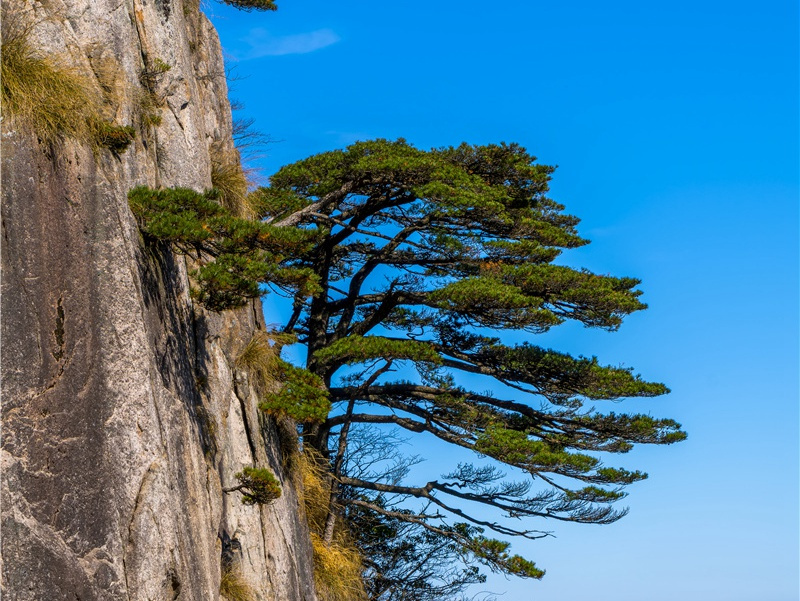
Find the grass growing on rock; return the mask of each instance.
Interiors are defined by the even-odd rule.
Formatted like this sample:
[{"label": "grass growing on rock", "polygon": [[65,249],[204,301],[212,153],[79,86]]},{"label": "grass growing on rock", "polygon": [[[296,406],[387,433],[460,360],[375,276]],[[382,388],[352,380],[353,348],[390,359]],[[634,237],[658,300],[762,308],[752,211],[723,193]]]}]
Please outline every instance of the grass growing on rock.
[{"label": "grass growing on rock", "polygon": [[342,520],[337,520],[338,526],[330,543],[326,544],[321,534],[324,530],[330,501],[330,474],[327,470],[325,460],[307,449],[297,463],[303,481],[302,494],[304,507],[311,532],[311,539],[313,552],[315,584],[320,601],[362,601],[367,598],[362,579],[363,561],[345,526],[341,526]]},{"label": "grass growing on rock", "polygon": [[251,384],[255,389],[259,396],[263,396],[274,382],[279,372],[278,354],[273,346],[273,340],[267,332],[257,331],[239,354],[235,363],[236,367],[247,370]]},{"label": "grass growing on rock", "polygon": [[39,55],[29,42],[29,29],[12,20],[6,25],[5,14],[2,35],[2,70],[0,76],[2,83],[2,103],[4,110],[21,122],[28,124],[43,141],[51,141],[61,137],[68,137],[89,142],[92,137],[92,123],[98,119],[99,108],[86,79],[75,70],[62,64],[56,58]]},{"label": "grass growing on rock", "polygon": [[275,332],[256,331],[248,343],[240,352],[236,359],[235,364],[237,368],[247,370],[250,375],[251,383],[261,397],[265,394],[274,386],[276,380],[281,374],[282,361],[280,357],[281,348],[285,345],[297,341],[294,335]]},{"label": "grass growing on rock", "polygon": [[256,598],[252,590],[245,580],[239,568],[229,562],[225,562],[222,567],[220,585],[220,596],[227,601],[255,601]]},{"label": "grass growing on rock", "polygon": [[330,402],[321,380],[307,370],[295,366],[280,358],[280,348],[295,341],[294,336],[275,332],[256,332],[248,343],[242,350],[236,360],[236,367],[247,371],[251,383],[260,399],[259,408],[266,413],[279,420],[288,417],[298,422],[311,422],[324,420],[330,410]]},{"label": "grass growing on rock", "polygon": [[225,150],[216,142],[210,149],[212,186],[219,191],[222,204],[232,212],[235,216],[246,219],[251,219],[255,216],[255,212],[248,201],[248,193],[249,183],[240,161],[237,150]]},{"label": "grass growing on rock", "polygon": [[127,149],[135,137],[135,129],[129,126],[114,124],[103,120],[101,98],[91,80],[69,64],[69,59],[45,55],[36,50],[30,40],[34,24],[28,20],[29,14],[13,1],[4,10],[2,25],[2,47],[0,63],[1,100],[4,111],[18,123],[27,125],[44,142],[52,142],[58,139],[67,138],[90,144],[95,151],[103,147],[119,153]]},{"label": "grass growing on rock", "polygon": [[94,129],[94,138],[98,145],[106,147],[115,152],[120,153],[124,151],[134,141],[136,130],[130,126],[118,126],[105,122],[96,122]]}]

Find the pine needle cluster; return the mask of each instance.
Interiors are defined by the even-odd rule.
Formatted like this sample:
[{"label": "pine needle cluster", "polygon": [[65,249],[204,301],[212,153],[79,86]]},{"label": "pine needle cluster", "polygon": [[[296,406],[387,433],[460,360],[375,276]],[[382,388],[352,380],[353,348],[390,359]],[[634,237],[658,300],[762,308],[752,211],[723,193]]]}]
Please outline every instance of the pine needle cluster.
[{"label": "pine needle cluster", "polygon": [[203,193],[183,188],[155,190],[139,186],[129,193],[129,205],[138,219],[142,232],[153,238],[172,242],[185,252],[195,255],[201,265],[194,274],[199,285],[196,294],[197,299],[211,309],[222,310],[242,306],[250,299],[261,295],[260,283],[268,281],[277,285],[303,289],[310,293],[318,288],[312,270],[292,267],[292,260],[312,243],[315,233],[293,228],[282,228],[258,221],[238,217],[222,205],[219,191],[213,190]]},{"label": "pine needle cluster", "polygon": [[271,471],[265,468],[249,467],[245,467],[242,471],[235,474],[239,484],[229,488],[223,489],[223,492],[229,493],[238,491],[242,493],[242,503],[246,505],[263,505],[268,504],[280,497],[282,493],[279,481]]},{"label": "pine needle cluster", "polygon": [[274,11],[278,8],[276,3],[272,0],[221,0],[226,4],[245,11],[257,10],[266,11]]},{"label": "pine needle cluster", "polygon": [[237,366],[247,370],[261,400],[258,408],[278,419],[288,417],[299,423],[318,422],[323,421],[327,416],[331,407],[327,391],[322,380],[317,376],[305,369],[295,366],[280,358],[280,350],[283,345],[295,341],[294,335],[274,332],[257,332],[241,352],[236,362]]}]

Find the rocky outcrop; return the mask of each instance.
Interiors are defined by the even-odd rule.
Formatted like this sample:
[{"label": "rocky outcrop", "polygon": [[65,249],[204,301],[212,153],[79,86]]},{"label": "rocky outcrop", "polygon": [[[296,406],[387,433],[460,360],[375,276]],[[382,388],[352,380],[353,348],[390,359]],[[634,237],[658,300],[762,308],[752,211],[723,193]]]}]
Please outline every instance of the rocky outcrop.
[{"label": "rocky outcrop", "polygon": [[[222,557],[234,563],[252,589],[254,600],[314,601],[310,544],[292,475],[284,469],[278,427],[256,410],[257,399],[234,360],[256,329],[265,327],[259,303],[227,313],[208,313],[191,301],[185,259],[165,246],[146,245],[127,206],[127,192],[136,185],[210,187],[211,147],[232,149],[230,111],[219,42],[209,21],[187,0],[52,0],[4,7],[4,19],[16,9],[33,25],[28,34],[41,53],[66,59],[94,88],[109,122],[136,127],[136,140],[123,153],[66,140],[45,143],[23,122],[4,114],[2,133],[2,594],[6,600],[218,600]],[[267,507],[243,506],[238,494],[223,494],[243,465],[269,466],[282,481],[283,497]]]}]

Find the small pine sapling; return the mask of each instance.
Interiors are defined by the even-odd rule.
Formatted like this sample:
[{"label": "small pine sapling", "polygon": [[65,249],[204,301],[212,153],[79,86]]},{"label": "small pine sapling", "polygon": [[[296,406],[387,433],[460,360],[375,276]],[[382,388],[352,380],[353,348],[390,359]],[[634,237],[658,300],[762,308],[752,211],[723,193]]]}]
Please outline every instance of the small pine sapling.
[{"label": "small pine sapling", "polygon": [[238,491],[242,493],[242,503],[246,505],[263,505],[268,504],[280,497],[282,493],[280,485],[277,479],[272,472],[265,468],[245,467],[242,471],[235,474],[239,484],[235,486],[223,489],[224,494]]}]

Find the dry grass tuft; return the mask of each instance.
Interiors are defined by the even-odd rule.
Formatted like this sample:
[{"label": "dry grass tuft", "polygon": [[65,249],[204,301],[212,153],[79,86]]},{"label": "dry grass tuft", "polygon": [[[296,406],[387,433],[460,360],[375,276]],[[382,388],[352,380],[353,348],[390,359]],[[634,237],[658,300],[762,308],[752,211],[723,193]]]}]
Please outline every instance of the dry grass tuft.
[{"label": "dry grass tuft", "polygon": [[240,352],[235,362],[236,368],[245,369],[250,373],[251,381],[260,397],[274,389],[276,379],[280,373],[280,354],[282,346],[295,342],[296,338],[293,334],[289,334],[272,331],[268,332],[262,331],[256,331],[248,343]]},{"label": "dry grass tuft", "polygon": [[322,532],[324,528],[330,499],[330,474],[325,461],[319,454],[307,447],[299,457],[297,462],[298,470],[302,480],[302,493],[304,506],[310,529],[317,532]]},{"label": "dry grass tuft", "polygon": [[249,183],[246,173],[242,167],[238,151],[225,149],[218,143],[213,143],[210,148],[212,186],[220,192],[222,204],[230,210],[236,216],[247,219],[255,218],[255,212],[248,200]]},{"label": "dry grass tuft", "polygon": [[274,384],[277,375],[279,371],[279,356],[271,336],[267,332],[257,331],[242,350],[236,360],[236,367],[246,369],[250,376],[250,381],[259,396],[264,396]]},{"label": "dry grass tuft", "polygon": [[211,157],[211,185],[219,191],[222,197],[222,204],[229,209],[235,215],[244,219],[256,219],[257,211],[250,198],[250,188],[255,185],[257,179],[253,170],[243,168],[241,157],[237,149],[224,149],[220,143],[214,142],[208,150]]},{"label": "dry grass tuft", "polygon": [[91,141],[93,132],[92,124],[100,119],[100,108],[88,79],[67,65],[67,61],[38,54],[29,41],[32,25],[24,23],[24,16],[14,13],[13,4],[3,17],[2,36],[2,67],[0,75],[3,109],[21,122],[28,124],[43,141],[52,141],[59,138],[68,137],[84,141]]},{"label": "dry grass tuft", "polygon": [[230,563],[224,563],[222,568],[220,586],[220,593],[222,597],[228,601],[254,601],[255,596],[251,588],[245,581],[239,569]]},{"label": "dry grass tuft", "polygon": [[99,69],[98,84],[69,64],[69,58],[46,56],[37,51],[30,40],[36,23],[32,19],[32,12],[23,8],[20,3],[13,1],[3,5],[1,68],[2,96],[2,108],[19,123],[28,125],[42,142],[51,142],[65,137],[89,144],[95,152],[103,146],[117,153],[125,151],[135,138],[135,129],[126,125],[117,125],[103,118],[104,102],[111,104],[112,93],[120,85],[108,69]]},{"label": "dry grass tuft", "polygon": [[324,530],[330,499],[330,475],[325,461],[317,454],[307,449],[300,457],[297,463],[303,482],[302,492],[304,505],[311,533],[311,538],[314,557],[314,576],[318,596],[321,601],[361,601],[367,599],[361,576],[363,567],[361,555],[351,539],[345,527],[340,527],[335,530],[333,539],[330,544],[326,545],[320,533]]},{"label": "dry grass tuft", "polygon": [[311,537],[314,559],[314,576],[318,597],[322,601],[361,601],[367,598],[361,575],[363,567],[361,557],[355,546],[345,538],[334,537],[330,545],[325,545],[321,537],[312,531]]}]

